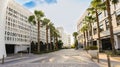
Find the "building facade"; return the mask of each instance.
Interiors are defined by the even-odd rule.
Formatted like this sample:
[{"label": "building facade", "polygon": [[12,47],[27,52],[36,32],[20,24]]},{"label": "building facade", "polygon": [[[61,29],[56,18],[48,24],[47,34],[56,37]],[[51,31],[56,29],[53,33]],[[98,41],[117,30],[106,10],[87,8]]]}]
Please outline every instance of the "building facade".
[{"label": "building facade", "polygon": [[60,33],[61,38],[60,36],[59,40],[62,40],[63,44],[63,46],[70,47],[71,45],[71,35],[64,32],[64,31],[63,27],[57,27],[57,29]]},{"label": "building facade", "polygon": [[[112,49],[112,46],[110,40],[109,24],[107,17],[107,11],[106,10],[101,12],[100,11],[99,19],[100,29],[100,33],[101,41],[102,45],[101,46],[103,50]],[[115,42],[115,47],[116,49],[120,49],[120,2],[116,5],[111,4],[111,10],[112,20],[113,30]],[[77,24],[77,28],[79,35],[78,37],[79,43],[84,44],[84,42],[83,33],[79,31],[81,30],[79,29],[81,29],[83,25],[83,21],[84,17],[88,15],[88,14],[87,10],[80,19]],[[92,34],[93,40],[93,45],[97,45],[98,41],[97,40],[98,36],[97,35],[97,29],[96,22],[95,22],[91,25],[93,26],[92,30],[93,30]],[[91,39],[90,35],[88,36],[89,40]]]},{"label": "building facade", "polygon": [[[6,52],[9,53],[18,53],[20,51],[27,51],[28,48],[30,48],[31,41],[32,42],[36,43],[37,41],[37,32],[38,34],[37,29],[37,24],[35,25],[29,23],[28,21],[28,17],[31,15],[33,15],[33,13],[32,13],[28,10],[19,4],[17,3],[13,0],[9,0],[6,11],[6,15],[5,30],[5,42]],[[44,44],[46,41],[46,27],[44,26],[40,28],[40,39]],[[50,34],[49,36],[49,43],[50,41]]]}]

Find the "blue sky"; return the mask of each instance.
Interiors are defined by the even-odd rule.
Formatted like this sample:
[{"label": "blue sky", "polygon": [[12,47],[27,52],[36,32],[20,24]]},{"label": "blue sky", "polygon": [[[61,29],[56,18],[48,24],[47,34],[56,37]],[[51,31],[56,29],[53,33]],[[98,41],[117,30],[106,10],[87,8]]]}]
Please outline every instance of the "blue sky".
[{"label": "blue sky", "polygon": [[78,21],[78,20],[87,8],[88,7],[91,0],[16,0],[16,1],[28,9],[33,12],[35,10],[43,10],[47,18],[51,19],[51,20],[55,25],[56,26],[62,26],[66,32],[72,34],[75,30],[76,32],[76,24]]}]

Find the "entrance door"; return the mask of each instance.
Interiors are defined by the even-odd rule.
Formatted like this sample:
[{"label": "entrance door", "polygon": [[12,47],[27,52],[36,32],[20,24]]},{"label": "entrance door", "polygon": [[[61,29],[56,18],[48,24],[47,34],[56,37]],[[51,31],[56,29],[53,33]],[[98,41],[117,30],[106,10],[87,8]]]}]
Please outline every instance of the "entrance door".
[{"label": "entrance door", "polygon": [[105,38],[107,39],[102,39],[102,49],[105,50],[112,50],[112,46],[110,40],[110,38]]},{"label": "entrance door", "polygon": [[6,53],[9,54],[13,54],[15,49],[15,45],[6,44]]}]

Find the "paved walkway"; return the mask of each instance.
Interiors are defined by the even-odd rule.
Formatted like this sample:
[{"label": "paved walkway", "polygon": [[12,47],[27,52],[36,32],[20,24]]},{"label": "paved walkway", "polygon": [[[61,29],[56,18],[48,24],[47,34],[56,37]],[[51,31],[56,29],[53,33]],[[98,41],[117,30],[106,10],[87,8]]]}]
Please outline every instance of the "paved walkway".
[{"label": "paved walkway", "polygon": [[46,54],[39,55],[23,56],[25,58],[18,60],[9,62],[4,64],[0,64],[0,67],[100,67],[97,63],[93,62],[90,57],[89,54],[86,53],[86,51],[80,50],[69,49],[66,49],[62,50]]},{"label": "paved walkway", "polygon": [[[107,59],[107,55],[103,53],[100,53],[100,55],[99,53],[100,63],[98,63],[100,66],[101,67],[108,67]],[[110,57],[111,65],[111,67],[120,67],[120,57]],[[97,60],[95,59],[92,60],[97,63],[97,62]]]}]

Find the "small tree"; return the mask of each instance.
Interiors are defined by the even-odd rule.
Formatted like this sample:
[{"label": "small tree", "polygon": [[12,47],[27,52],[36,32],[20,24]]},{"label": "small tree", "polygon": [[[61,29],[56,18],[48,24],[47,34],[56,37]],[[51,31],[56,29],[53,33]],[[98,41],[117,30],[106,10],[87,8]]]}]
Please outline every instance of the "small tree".
[{"label": "small tree", "polygon": [[62,49],[63,44],[62,40],[59,40],[58,43],[58,49]]},{"label": "small tree", "polygon": [[74,39],[75,48],[78,49],[78,40],[77,39],[78,33],[76,32],[73,33]]}]

